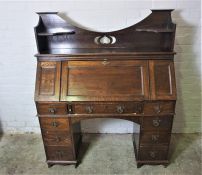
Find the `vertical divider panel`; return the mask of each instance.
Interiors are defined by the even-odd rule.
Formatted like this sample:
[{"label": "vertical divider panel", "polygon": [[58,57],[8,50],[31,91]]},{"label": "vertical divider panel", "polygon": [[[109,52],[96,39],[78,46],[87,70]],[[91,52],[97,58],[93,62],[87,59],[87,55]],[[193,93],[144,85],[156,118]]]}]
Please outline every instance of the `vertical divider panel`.
[{"label": "vertical divider panel", "polygon": [[52,62],[45,61],[47,62],[38,62],[37,69],[36,81],[35,96],[35,101],[59,101],[60,91],[60,80],[61,68],[61,64],[60,62],[56,62],[50,61]]},{"label": "vertical divider panel", "polygon": [[153,100],[176,100],[176,89],[175,78],[174,65],[173,60],[151,60],[149,61],[150,79],[151,98]]}]

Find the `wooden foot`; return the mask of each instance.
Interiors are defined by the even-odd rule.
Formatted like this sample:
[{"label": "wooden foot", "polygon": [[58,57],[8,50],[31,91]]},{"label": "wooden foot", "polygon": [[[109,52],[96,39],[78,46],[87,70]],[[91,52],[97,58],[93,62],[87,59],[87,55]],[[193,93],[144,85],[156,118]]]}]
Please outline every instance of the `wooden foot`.
[{"label": "wooden foot", "polygon": [[166,167],[170,164],[168,163],[163,165],[165,169],[166,168],[168,168]]},{"label": "wooden foot", "polygon": [[141,163],[137,163],[137,168],[139,168],[144,164]]},{"label": "wooden foot", "polygon": [[48,164],[48,168],[52,167],[54,165],[49,163]]},{"label": "wooden foot", "polygon": [[80,161],[77,161],[76,165],[75,163],[75,168],[76,168],[80,165]]}]

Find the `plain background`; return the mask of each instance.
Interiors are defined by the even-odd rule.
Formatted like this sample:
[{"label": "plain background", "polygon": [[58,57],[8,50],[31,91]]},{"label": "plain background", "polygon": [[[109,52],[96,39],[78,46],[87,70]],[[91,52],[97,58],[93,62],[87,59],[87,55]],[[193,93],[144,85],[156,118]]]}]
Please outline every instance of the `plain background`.
[{"label": "plain background", "polygon": [[[175,45],[175,50],[177,54],[175,57],[175,62],[178,99],[176,109],[176,115],[174,121],[173,132],[188,132],[192,133],[201,131],[201,33],[201,5],[199,0],[152,0],[130,1],[124,0],[120,1],[106,0],[93,0],[55,1],[48,0],[44,1],[5,1],[0,1],[0,128],[5,132],[39,132],[39,124],[36,115],[36,111],[34,101],[34,89],[36,66],[36,59],[33,55],[37,53],[33,27],[38,23],[38,17],[34,12],[53,11],[59,11],[61,16],[77,25],[91,30],[100,31],[111,31],[121,29],[134,24],[141,20],[150,14],[150,9],[176,9],[172,14],[173,21],[177,24],[177,29]],[[82,128],[84,132],[101,133],[129,133],[133,132],[133,124],[129,121],[110,119],[97,119],[95,120],[87,120],[82,122]],[[138,131],[138,125],[134,128]]]}]

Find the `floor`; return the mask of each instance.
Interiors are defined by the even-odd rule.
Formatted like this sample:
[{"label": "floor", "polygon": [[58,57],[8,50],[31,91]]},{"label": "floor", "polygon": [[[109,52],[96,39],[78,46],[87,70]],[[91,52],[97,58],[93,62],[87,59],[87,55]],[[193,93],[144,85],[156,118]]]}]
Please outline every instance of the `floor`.
[{"label": "floor", "polygon": [[166,169],[161,165],[151,166],[145,165],[138,169],[136,167],[135,159],[133,150],[133,146],[130,134],[87,134],[83,136],[83,146],[81,152],[83,155],[82,162],[76,170],[73,165],[65,166],[56,165],[50,168],[48,168],[45,162],[45,157],[42,143],[41,136],[36,134],[18,134],[14,135],[3,135],[0,139],[0,175],[5,175],[22,174],[29,175],[40,174],[44,175],[49,174],[78,174],[83,175],[98,174],[102,175],[107,174],[123,174],[146,175],[201,175],[201,134],[176,134],[172,136],[171,143],[171,163]]}]

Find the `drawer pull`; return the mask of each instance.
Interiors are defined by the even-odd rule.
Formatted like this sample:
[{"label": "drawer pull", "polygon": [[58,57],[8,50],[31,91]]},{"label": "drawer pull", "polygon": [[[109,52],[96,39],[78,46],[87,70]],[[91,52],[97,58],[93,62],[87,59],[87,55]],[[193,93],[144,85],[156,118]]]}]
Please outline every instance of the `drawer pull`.
[{"label": "drawer pull", "polygon": [[124,112],[124,107],[122,106],[117,106],[117,112],[121,114],[122,113]]},{"label": "drawer pull", "polygon": [[87,113],[90,113],[88,114],[93,113],[93,107],[91,106],[87,106],[86,109]]},{"label": "drawer pull", "polygon": [[154,119],[152,122],[153,126],[156,127],[160,126],[160,124],[161,120],[157,119]]},{"label": "drawer pull", "polygon": [[151,138],[153,142],[157,142],[159,137],[159,135],[152,135]]},{"label": "drawer pull", "polygon": [[150,151],[149,154],[151,158],[155,158],[156,156],[156,152],[154,151]]},{"label": "drawer pull", "polygon": [[48,108],[48,112],[54,114],[56,113],[56,109],[54,108]]},{"label": "drawer pull", "polygon": [[109,64],[111,63],[106,60],[105,59],[102,63],[104,66]]},{"label": "drawer pull", "polygon": [[61,140],[61,138],[57,136],[56,137],[56,142],[60,142]]},{"label": "drawer pull", "polygon": [[58,127],[59,123],[57,122],[53,122],[52,121],[51,126],[56,127]]}]

